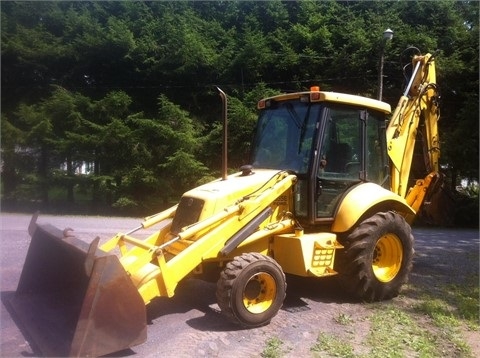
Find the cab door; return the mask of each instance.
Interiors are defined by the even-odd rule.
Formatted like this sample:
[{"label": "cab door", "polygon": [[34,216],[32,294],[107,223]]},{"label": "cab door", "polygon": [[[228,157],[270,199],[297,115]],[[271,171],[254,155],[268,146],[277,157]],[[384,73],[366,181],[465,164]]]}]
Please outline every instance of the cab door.
[{"label": "cab door", "polygon": [[380,184],[387,182],[388,176],[385,140],[385,124],[384,115],[356,107],[342,106],[329,106],[325,112],[318,156],[314,170],[316,180],[313,209],[314,221],[318,223],[332,220],[335,214],[336,209],[347,191],[359,183],[368,181]]}]

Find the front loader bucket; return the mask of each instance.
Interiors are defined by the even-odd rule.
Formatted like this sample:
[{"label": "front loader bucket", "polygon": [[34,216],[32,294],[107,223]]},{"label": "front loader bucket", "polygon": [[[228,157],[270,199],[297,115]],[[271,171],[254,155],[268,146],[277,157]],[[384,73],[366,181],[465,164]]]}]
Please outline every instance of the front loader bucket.
[{"label": "front loader bucket", "polygon": [[13,309],[36,346],[44,356],[80,356],[84,357],[99,356],[118,351],[143,343],[146,339],[146,310],[143,300],[116,256],[107,254],[97,249],[99,237],[89,245],[78,239],[69,235],[70,231],[62,231],[51,225],[37,225],[33,217],[29,230],[32,238],[17,290],[11,302]]}]

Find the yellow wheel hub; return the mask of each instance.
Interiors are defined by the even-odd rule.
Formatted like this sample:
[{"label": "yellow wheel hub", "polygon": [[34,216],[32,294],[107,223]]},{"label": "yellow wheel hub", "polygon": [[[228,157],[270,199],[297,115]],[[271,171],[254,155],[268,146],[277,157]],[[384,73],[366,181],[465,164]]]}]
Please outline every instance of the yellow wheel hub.
[{"label": "yellow wheel hub", "polygon": [[380,282],[388,282],[394,279],[398,273],[402,264],[403,254],[403,250],[400,239],[394,234],[390,233],[383,236],[378,240],[374,250],[372,266],[375,275]]},{"label": "yellow wheel hub", "polygon": [[265,272],[261,272],[254,275],[248,280],[243,293],[243,303],[246,309],[251,313],[258,314],[266,311],[272,304],[276,295],[276,283],[274,278],[269,274]]}]

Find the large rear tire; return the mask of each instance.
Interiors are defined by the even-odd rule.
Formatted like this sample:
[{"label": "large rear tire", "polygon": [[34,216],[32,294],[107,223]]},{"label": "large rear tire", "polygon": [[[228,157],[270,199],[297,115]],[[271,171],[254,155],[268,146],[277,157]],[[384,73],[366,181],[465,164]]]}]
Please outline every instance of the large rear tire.
[{"label": "large rear tire", "polygon": [[345,248],[339,252],[337,271],[339,271],[339,280],[342,287],[354,297],[369,302],[389,299],[398,295],[402,286],[408,281],[408,277],[411,270],[414,251],[414,239],[411,233],[411,228],[400,214],[392,212],[381,212],[365,220],[345,238],[341,241]]},{"label": "large rear tire", "polygon": [[218,304],[225,316],[232,321],[246,327],[257,327],[269,323],[272,318],[276,315],[283,304],[286,293],[286,280],[285,275],[278,263],[271,258],[258,253],[250,253],[235,257],[233,261],[229,262],[223,270],[217,283],[217,291],[216,293]]}]

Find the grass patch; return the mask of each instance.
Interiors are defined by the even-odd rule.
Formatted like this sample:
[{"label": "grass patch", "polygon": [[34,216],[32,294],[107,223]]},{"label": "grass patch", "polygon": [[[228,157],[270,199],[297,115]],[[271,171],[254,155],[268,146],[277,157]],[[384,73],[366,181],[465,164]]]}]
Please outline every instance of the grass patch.
[{"label": "grass patch", "polygon": [[356,357],[354,350],[351,344],[340,338],[327,333],[321,332],[318,337],[315,345],[311,349],[312,352],[317,353],[325,352],[332,356],[336,357],[351,358]]},{"label": "grass patch", "polygon": [[265,348],[264,349],[261,354],[261,357],[266,358],[277,358],[282,357],[285,352],[285,349],[283,348],[284,342],[277,338],[278,337],[275,337],[267,339]]},{"label": "grass patch", "polygon": [[462,329],[467,329],[473,331],[480,331],[479,319],[480,313],[478,274],[476,273],[465,278],[463,284],[452,284],[439,286],[441,294],[437,295],[433,295],[429,292],[425,292],[418,303],[414,307],[415,313],[430,317],[432,324],[438,329],[438,339],[450,346],[450,351],[453,351],[456,356],[469,357],[474,357],[470,347],[464,339]]},{"label": "grass patch", "polygon": [[451,308],[439,299],[426,299],[422,301],[422,307],[411,310],[400,307],[394,303],[380,303],[368,305],[372,312],[364,319],[369,322],[369,331],[363,342],[359,342],[363,351],[369,353],[359,353],[351,343],[355,334],[349,328],[355,328],[355,322],[349,315],[340,314],[333,320],[340,325],[349,327],[335,334],[323,332],[319,333],[317,341],[310,350],[317,356],[356,358],[396,358],[411,357],[434,358],[444,356],[473,357],[470,347],[462,340],[459,327],[461,323],[450,315]]},{"label": "grass patch", "polygon": [[479,298],[480,294],[478,282],[479,278],[477,274],[472,278],[472,283],[466,286],[454,285],[450,285],[446,287],[446,291],[450,292],[452,299],[456,308],[453,314],[459,319],[465,322],[469,329],[478,331],[480,328],[480,307]]},{"label": "grass patch", "polygon": [[352,317],[346,314],[342,313],[341,313],[336,317],[335,316],[334,321],[339,324],[345,326],[350,325],[354,322],[353,321]]},{"label": "grass patch", "polygon": [[450,306],[442,299],[424,296],[423,300],[415,306],[416,311],[420,313],[424,314],[430,317],[436,325],[440,328],[451,328],[460,326],[458,320],[454,317],[453,313],[453,307]]},{"label": "grass patch", "polygon": [[368,344],[370,351],[369,357],[403,357],[412,355],[423,357],[435,357],[442,356],[441,352],[437,352],[437,347],[435,343],[436,339],[428,330],[423,329],[411,315],[396,307],[390,304],[386,306],[379,306],[374,311],[370,319],[372,326],[368,338]]},{"label": "grass patch", "polygon": [[473,298],[462,289],[456,294],[452,294],[455,298],[454,304],[448,302],[444,299],[436,298],[425,296],[422,301],[415,306],[416,311],[429,317],[434,325],[438,328],[440,339],[449,344],[458,356],[469,357],[473,356],[470,346],[466,343],[462,336],[462,326],[472,330],[479,331],[479,326],[478,319],[479,315],[478,311],[479,309],[478,298]]}]

